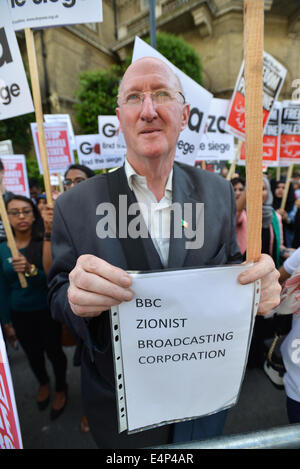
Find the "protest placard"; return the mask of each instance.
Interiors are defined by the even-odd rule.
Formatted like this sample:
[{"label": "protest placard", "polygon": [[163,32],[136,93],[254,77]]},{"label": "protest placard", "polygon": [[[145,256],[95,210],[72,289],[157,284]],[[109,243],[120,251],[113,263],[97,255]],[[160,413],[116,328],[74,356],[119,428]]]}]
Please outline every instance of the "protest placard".
[{"label": "protest placard", "polygon": [[[251,338],[252,327],[259,300],[255,284],[242,285],[237,282],[238,275],[248,267],[242,266],[227,266],[193,269],[179,269],[162,272],[139,274],[132,273],[135,296],[133,300],[112,308],[111,314],[114,350],[116,384],[119,412],[119,431],[134,431],[183,419],[188,419],[213,413],[236,404],[243,377]],[[199,284],[202,290],[199,295]]]},{"label": "protest placard", "polygon": [[0,29],[0,120],[6,119],[32,112],[34,111],[33,104],[23,64],[16,37],[11,21],[11,16],[7,1],[5,0],[1,2]]},{"label": "protest placard", "polygon": [[[263,147],[262,164],[267,167],[276,167],[279,165],[280,145],[281,123],[281,102],[276,102],[273,108],[267,125],[265,126],[263,138]],[[243,142],[241,149],[239,161],[239,165],[244,165],[246,158],[245,149],[245,145]]]},{"label": "protest placard", "polygon": [[287,166],[291,163],[296,163],[296,164],[300,162],[300,101],[286,100],[282,102],[281,127],[280,154],[280,164]]},{"label": "protest placard", "polygon": [[132,62],[143,57],[154,57],[159,58],[168,64],[175,73],[181,82],[185,97],[186,102],[190,104],[190,115],[187,127],[181,133],[177,142],[176,157],[177,161],[191,165],[194,165],[198,153],[199,143],[202,137],[209,110],[210,105],[213,95],[189,77],[175,66],[156,50],[136,36],[135,41]]},{"label": "protest placard", "polygon": [[44,119],[46,123],[58,123],[63,122],[67,123],[69,140],[71,147],[71,148],[76,150],[76,147],[75,136],[71,119],[69,114],[44,114]]},{"label": "protest placard", "polygon": [[[101,149],[100,138],[100,134],[91,134],[89,135],[81,135],[75,137],[79,162],[79,163],[88,167],[93,170],[106,169],[115,166],[119,166],[124,162],[124,157],[115,155],[116,156],[111,156],[103,155]],[[110,162],[106,161],[109,157]]]},{"label": "protest placard", "polygon": [[19,422],[12,381],[5,345],[3,338],[1,327],[0,328],[0,449],[22,449],[22,441]]},{"label": "protest placard", "polygon": [[1,157],[4,167],[3,184],[7,191],[12,192],[15,194],[30,197],[29,187],[27,174],[26,159],[24,155],[5,155]]},{"label": "protest placard", "polygon": [[[73,153],[71,150],[69,140],[67,123],[44,123],[44,131],[46,143],[49,171],[51,173],[64,173],[68,166],[74,163]],[[43,174],[43,168],[41,162],[38,131],[36,123],[31,123],[31,129],[34,142],[35,151],[37,156],[40,173]]]},{"label": "protest placard", "polygon": [[102,0],[9,0],[11,7],[11,11],[14,29],[17,30],[29,28],[43,28],[53,26],[60,26],[68,24],[76,24],[94,22],[102,22],[103,18],[102,13]]},{"label": "protest placard", "polygon": [[12,141],[10,140],[3,140],[5,141],[0,141],[0,158],[1,156],[2,155],[10,155],[14,153],[13,148]]},{"label": "protest placard", "polygon": [[126,147],[124,139],[121,131],[119,126],[119,122],[117,116],[113,115],[109,116],[98,116],[98,125],[100,141],[100,146],[101,156],[103,160],[102,165],[103,168],[108,168],[120,166],[124,163],[124,160],[126,152]]},{"label": "protest placard", "polygon": [[[268,121],[273,106],[278,97],[286,75],[286,69],[268,53],[264,52],[263,55],[263,129]],[[245,88],[244,61],[243,61],[234,90],[227,119],[225,126],[225,129],[240,139],[245,140]]]},{"label": "protest placard", "polygon": [[206,161],[214,160],[227,161],[232,161],[234,158],[234,136],[231,134],[225,131],[225,124],[228,112],[230,101],[228,100],[213,98],[211,102],[209,112],[205,126],[205,130],[200,142],[198,154],[198,159],[202,159]]}]

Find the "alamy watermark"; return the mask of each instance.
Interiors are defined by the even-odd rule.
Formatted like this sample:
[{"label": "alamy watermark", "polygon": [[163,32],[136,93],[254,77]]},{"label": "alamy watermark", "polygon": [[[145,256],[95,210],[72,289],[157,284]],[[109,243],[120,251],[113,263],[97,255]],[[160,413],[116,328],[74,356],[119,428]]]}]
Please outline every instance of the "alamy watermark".
[{"label": "alamy watermark", "polygon": [[[119,195],[118,220],[116,208],[113,204],[108,202],[100,203],[96,209],[96,215],[101,217],[96,226],[96,234],[100,239],[111,238],[131,238],[133,239],[150,237],[151,229],[151,223],[154,213],[157,209],[157,204],[153,203],[149,205],[141,203],[127,203],[127,195]],[[202,247],[204,243],[204,203],[184,203],[182,207],[181,203],[175,202],[168,208],[163,209],[160,213],[160,220],[158,233],[160,238],[170,238],[170,232],[173,238],[186,238],[185,249],[198,249]],[[163,217],[167,217],[167,222],[163,223]]]}]

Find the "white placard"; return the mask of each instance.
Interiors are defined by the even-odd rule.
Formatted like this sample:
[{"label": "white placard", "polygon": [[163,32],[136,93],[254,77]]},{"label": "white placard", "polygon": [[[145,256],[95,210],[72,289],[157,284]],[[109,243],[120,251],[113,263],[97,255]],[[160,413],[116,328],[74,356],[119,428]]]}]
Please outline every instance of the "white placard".
[{"label": "white placard", "polygon": [[19,420],[15,399],[13,386],[9,364],[7,356],[5,344],[3,338],[1,327],[0,328],[0,423],[1,421],[0,430],[0,449],[23,449]]},{"label": "white placard", "polygon": [[21,56],[13,27],[12,27],[10,11],[6,0],[1,0],[0,28],[0,120],[6,119],[17,116],[33,112],[34,108]]},{"label": "white placard", "polygon": [[98,125],[100,140],[100,145],[101,155],[104,160],[104,168],[108,168],[115,167],[123,165],[126,152],[126,145],[119,126],[119,122],[117,116],[113,115],[108,116],[98,116]]},{"label": "white placard", "polygon": [[234,136],[226,131],[225,130],[225,124],[230,104],[230,100],[213,98],[211,102],[209,113],[207,119],[204,133],[199,146],[198,158],[201,160],[209,161],[213,160],[232,161],[235,155],[234,144]]},{"label": "white placard", "polygon": [[14,153],[13,149],[12,142],[11,140],[6,140],[4,141],[0,141],[0,158],[1,156],[2,155],[10,155]]},{"label": "white placard", "polygon": [[24,155],[13,155],[7,155],[1,156],[1,160],[4,166],[3,184],[6,190],[13,193],[18,195],[22,195],[30,198],[30,194],[28,180],[26,163],[26,159]]},{"label": "white placard", "polygon": [[68,130],[69,140],[72,147],[72,149],[76,149],[76,147],[75,136],[71,119],[69,114],[44,114],[44,119],[46,123],[53,123],[64,122],[67,124]]},{"label": "white placard", "polygon": [[[274,104],[277,100],[285,78],[287,71],[274,57],[264,51],[263,56],[263,130],[267,124]],[[229,112],[227,118],[225,129],[240,139],[245,140],[245,87],[244,66],[244,62],[243,60],[239,73],[232,98]]]},{"label": "white placard", "polygon": [[187,127],[181,133],[177,142],[176,157],[177,161],[191,165],[194,165],[197,155],[200,141],[202,137],[206,120],[209,112],[210,105],[213,95],[176,67],[161,54],[136,36],[135,41],[132,62],[143,57],[154,57],[159,58],[169,65],[172,70],[173,70],[180,80],[183,88],[186,101],[190,106],[191,112]]},{"label": "white placard", "polygon": [[[49,173],[64,173],[69,166],[74,163],[74,158],[69,139],[67,122],[53,122],[44,124],[44,129],[46,145],[48,159]],[[30,123],[33,138],[35,150],[38,162],[40,173],[43,174],[39,145],[38,132],[37,123]]]},{"label": "white placard", "polygon": [[81,135],[75,137],[77,151],[79,162],[80,164],[88,167],[93,170],[103,169],[104,159],[101,153],[100,142],[100,138],[99,134],[92,134],[88,135]]},{"label": "white placard", "polygon": [[7,0],[11,6],[11,10],[13,22],[13,26],[15,30],[19,30],[27,28],[36,28],[38,29],[53,26],[59,26],[71,24],[75,24],[95,22],[103,22],[102,11],[102,0]]},{"label": "white placard", "polygon": [[234,405],[237,401],[244,373],[250,343],[253,324],[259,301],[259,284],[240,285],[237,279],[238,275],[250,266],[241,265],[223,267],[177,270],[143,274],[133,274],[132,290],[135,294],[132,301],[123,303],[111,310],[117,393],[119,409],[119,429],[131,432],[178,420],[187,419],[211,414]]}]

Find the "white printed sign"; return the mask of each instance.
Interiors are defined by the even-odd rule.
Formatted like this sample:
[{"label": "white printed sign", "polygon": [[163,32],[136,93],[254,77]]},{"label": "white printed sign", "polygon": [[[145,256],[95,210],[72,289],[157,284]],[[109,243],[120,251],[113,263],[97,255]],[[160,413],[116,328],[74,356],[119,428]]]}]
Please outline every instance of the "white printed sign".
[{"label": "white printed sign", "polygon": [[0,156],[3,155],[10,155],[14,153],[13,149],[12,142],[11,140],[6,140],[4,141],[0,141]]},{"label": "white printed sign", "polygon": [[92,134],[88,135],[81,135],[75,137],[77,151],[79,162],[80,164],[88,167],[93,170],[103,169],[104,160],[101,154],[100,143],[100,138],[98,134]]},{"label": "white printed sign", "polygon": [[[277,101],[274,105],[269,119],[267,125],[265,126],[263,138],[263,149],[262,162],[264,166],[271,167],[275,167],[279,166],[280,145],[281,121],[281,103]],[[240,165],[244,165],[246,160],[245,142],[242,143],[239,162]]]},{"label": "white printed sign", "polygon": [[18,415],[15,399],[13,385],[5,345],[3,338],[1,327],[0,328],[0,450],[5,449],[21,449],[23,448]]},{"label": "white printed sign", "polygon": [[33,104],[23,64],[16,37],[11,22],[11,14],[6,0],[1,0],[0,28],[0,120],[6,119],[29,113],[34,111]]},{"label": "white printed sign", "polygon": [[126,152],[126,145],[119,126],[119,122],[117,116],[113,115],[109,116],[98,116],[98,125],[100,140],[100,148],[101,156],[104,160],[103,164],[104,164],[103,168],[108,168],[115,167],[123,165]]},{"label": "white printed sign", "polygon": [[200,141],[204,131],[205,121],[206,123],[210,105],[213,95],[202,87],[171,63],[161,54],[136,36],[135,41],[132,62],[143,57],[154,57],[159,58],[169,65],[181,81],[187,103],[190,104],[190,115],[187,127],[181,133],[177,142],[176,157],[177,161],[191,165],[194,165],[197,155]]},{"label": "white printed sign", "polygon": [[259,288],[253,284],[241,285],[237,280],[238,275],[248,267],[240,265],[222,267],[178,270],[143,274],[131,274],[133,278],[132,290],[135,294],[133,300],[121,303],[118,307],[112,308],[112,322],[117,394],[119,409],[119,429],[131,431],[183,419],[207,415],[234,405],[237,401],[244,373],[251,337],[253,323],[260,297],[255,297],[255,289]]},{"label": "white printed sign", "polygon": [[[265,128],[274,104],[278,97],[286,75],[287,70],[275,59],[268,53],[264,52],[263,55],[263,128]],[[226,123],[225,128],[228,132],[232,132],[239,139],[245,140],[245,88],[244,65],[244,61],[243,61],[235,87],[231,102],[231,104]]]},{"label": "white printed sign", "polygon": [[76,149],[76,145],[74,132],[72,122],[69,114],[44,114],[44,118],[46,123],[58,123],[63,122],[67,123],[69,139],[72,149]]},{"label": "white printed sign", "polygon": [[282,102],[281,129],[280,152],[280,165],[284,165],[287,166],[292,163],[299,164],[300,160],[300,101],[286,100]]},{"label": "white printed sign", "polygon": [[[50,173],[63,173],[74,161],[73,153],[70,146],[69,140],[67,123],[62,122],[60,123],[45,123],[44,128],[49,170]],[[37,123],[30,123],[33,137],[35,150],[38,162],[40,173],[43,174],[43,170],[41,161]]]},{"label": "white printed sign", "polygon": [[228,100],[214,98],[211,103],[210,108],[205,127],[205,130],[199,146],[198,158],[202,160],[209,161],[213,160],[230,161],[234,160],[234,136],[231,134],[225,131],[225,124],[230,103],[230,101]]},{"label": "white printed sign", "polygon": [[12,154],[12,155],[1,156],[1,160],[4,166],[3,184],[6,190],[15,194],[30,197],[26,163],[26,159],[24,155],[16,155]]},{"label": "white printed sign", "polygon": [[36,28],[38,29],[53,26],[59,26],[71,24],[77,24],[103,21],[102,10],[102,0],[7,0],[11,6],[11,10],[14,30],[19,30],[27,28]]}]

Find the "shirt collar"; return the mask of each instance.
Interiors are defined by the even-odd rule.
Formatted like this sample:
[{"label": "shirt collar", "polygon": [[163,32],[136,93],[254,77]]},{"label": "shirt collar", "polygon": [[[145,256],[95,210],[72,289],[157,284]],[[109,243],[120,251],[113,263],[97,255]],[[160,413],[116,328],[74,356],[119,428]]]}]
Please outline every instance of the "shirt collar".
[{"label": "shirt collar", "polygon": [[[125,172],[130,189],[133,190],[134,188],[133,186],[134,182],[141,185],[146,185],[147,188],[146,180],[145,176],[138,175],[134,169],[128,161],[126,157],[125,160],[125,164],[124,166]],[[168,190],[172,195],[172,184],[173,172],[173,168],[172,166],[167,182],[165,190],[165,196]]]}]

